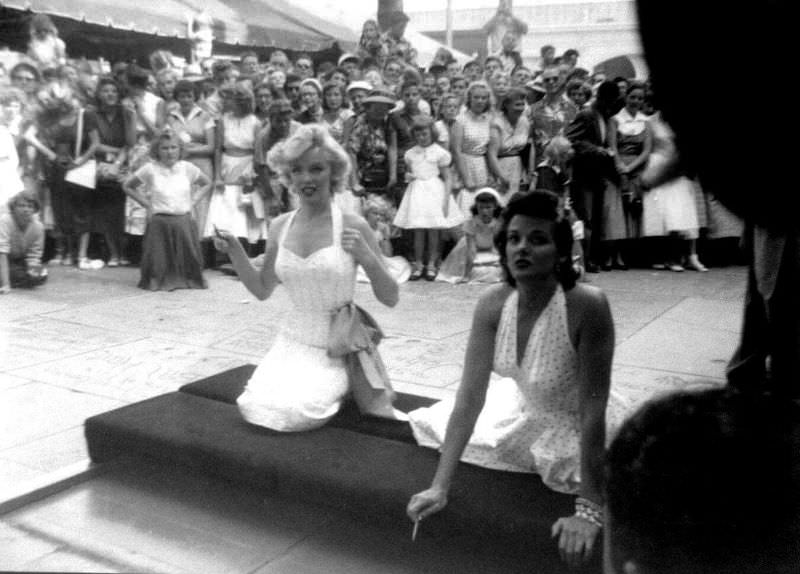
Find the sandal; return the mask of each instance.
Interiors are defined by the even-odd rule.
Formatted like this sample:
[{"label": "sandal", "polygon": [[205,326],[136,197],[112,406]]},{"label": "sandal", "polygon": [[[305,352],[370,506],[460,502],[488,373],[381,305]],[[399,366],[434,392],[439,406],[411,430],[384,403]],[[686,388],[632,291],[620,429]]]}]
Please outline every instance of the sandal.
[{"label": "sandal", "polygon": [[416,281],[420,280],[423,276],[424,272],[424,267],[420,264],[414,264],[411,274],[408,281]]}]

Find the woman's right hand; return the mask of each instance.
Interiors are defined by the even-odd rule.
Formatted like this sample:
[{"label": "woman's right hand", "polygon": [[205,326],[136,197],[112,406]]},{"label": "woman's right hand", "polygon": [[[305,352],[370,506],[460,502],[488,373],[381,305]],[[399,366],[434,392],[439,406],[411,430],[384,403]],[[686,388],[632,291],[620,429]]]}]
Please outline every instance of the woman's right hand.
[{"label": "woman's right hand", "polygon": [[239,241],[234,235],[225,230],[220,230],[215,227],[215,233],[213,240],[214,245],[217,250],[223,253],[229,253],[234,243]]},{"label": "woman's right hand", "polygon": [[72,169],[70,168],[74,167],[72,159],[67,155],[60,154],[62,155],[57,155],[54,161],[57,162],[60,167],[65,170]]},{"label": "woman's right hand", "polygon": [[413,495],[407,507],[407,515],[413,521],[421,520],[433,514],[442,510],[447,504],[447,491],[438,487],[432,487],[419,493]]}]

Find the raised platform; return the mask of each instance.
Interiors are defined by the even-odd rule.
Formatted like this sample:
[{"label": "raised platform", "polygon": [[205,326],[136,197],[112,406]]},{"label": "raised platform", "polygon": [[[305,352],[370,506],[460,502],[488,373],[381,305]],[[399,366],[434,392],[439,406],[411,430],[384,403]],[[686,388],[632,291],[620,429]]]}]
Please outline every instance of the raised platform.
[{"label": "raised platform", "polygon": [[[169,393],[87,419],[85,429],[90,456],[95,463],[109,462],[123,456],[146,458],[166,467],[179,467],[221,478],[268,496],[281,496],[342,511],[378,526],[404,524],[406,504],[412,494],[426,487],[433,475],[438,457],[437,452],[415,445],[406,424],[362,416],[350,404],[327,426],[314,431],[288,434],[269,431],[243,421],[234,402],[254,367],[247,366],[227,371]],[[447,509],[424,522],[425,538],[495,552],[501,549],[509,563],[509,571],[557,572],[565,570],[549,531],[556,518],[572,513],[573,498],[548,490],[535,475],[500,472],[460,464]],[[430,399],[401,394],[396,404],[406,411],[430,403]],[[591,568],[599,572],[598,560]]]}]

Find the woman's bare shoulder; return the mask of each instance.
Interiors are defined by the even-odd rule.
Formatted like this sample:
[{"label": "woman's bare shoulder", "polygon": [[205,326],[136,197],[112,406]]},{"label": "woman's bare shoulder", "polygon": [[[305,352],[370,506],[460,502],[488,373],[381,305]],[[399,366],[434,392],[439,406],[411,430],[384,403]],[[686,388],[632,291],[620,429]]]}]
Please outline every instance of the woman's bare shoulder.
[{"label": "woman's bare shoulder", "polygon": [[345,227],[355,227],[357,228],[362,227],[367,224],[366,220],[358,214],[353,213],[343,212],[342,215],[343,219],[343,223]]},{"label": "woman's bare shoulder", "polygon": [[488,288],[480,295],[475,308],[475,318],[480,317],[488,321],[496,322],[499,318],[506,300],[510,296],[514,289],[506,283],[493,285]]},{"label": "woman's bare shoulder", "polygon": [[602,290],[593,286],[578,283],[565,294],[568,313],[568,320],[574,341],[577,337],[577,333],[585,329],[599,333],[613,333],[613,320],[608,299]]},{"label": "woman's bare shoulder", "polygon": [[606,296],[600,288],[594,286],[578,283],[564,294],[568,305],[578,311],[590,313],[603,310],[608,308],[608,301]]},{"label": "woman's bare shoulder", "polygon": [[270,223],[270,236],[277,237],[277,234],[282,230],[284,226],[291,216],[291,212],[287,212],[280,215],[273,219]]}]

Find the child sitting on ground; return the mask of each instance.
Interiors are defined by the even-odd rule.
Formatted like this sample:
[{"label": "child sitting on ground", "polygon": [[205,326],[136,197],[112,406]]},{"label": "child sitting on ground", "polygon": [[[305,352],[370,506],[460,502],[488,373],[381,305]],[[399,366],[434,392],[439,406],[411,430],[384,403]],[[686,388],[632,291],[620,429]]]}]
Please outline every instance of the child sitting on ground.
[{"label": "child sitting on ground", "polygon": [[[411,273],[410,263],[402,256],[394,256],[391,241],[391,231],[387,219],[391,207],[383,197],[374,196],[365,202],[363,210],[363,215],[372,230],[383,255],[383,262],[392,277],[399,283],[407,282]],[[368,283],[369,279],[363,269],[358,267],[357,281]]]},{"label": "child sitting on ground", "polygon": [[0,294],[9,293],[13,287],[34,287],[45,282],[47,278],[47,271],[42,265],[41,260],[44,247],[44,226],[34,214],[40,210],[38,201],[32,192],[22,191],[13,196],[8,203],[9,212],[0,216]]},{"label": "child sitting on ground", "polygon": [[494,237],[500,225],[501,199],[497,191],[486,186],[476,193],[475,202],[471,208],[472,218],[462,224],[463,235],[442,264],[437,280],[453,283],[494,283],[503,280],[499,254],[494,246]]}]

